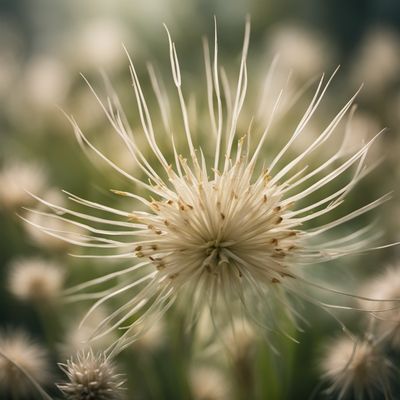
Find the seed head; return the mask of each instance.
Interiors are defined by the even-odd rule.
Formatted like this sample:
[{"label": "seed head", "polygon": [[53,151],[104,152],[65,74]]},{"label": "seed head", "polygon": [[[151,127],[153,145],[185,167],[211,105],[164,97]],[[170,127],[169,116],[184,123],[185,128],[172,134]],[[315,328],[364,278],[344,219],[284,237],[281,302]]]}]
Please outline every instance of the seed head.
[{"label": "seed head", "polygon": [[226,378],[221,371],[214,367],[202,366],[196,366],[191,369],[190,374],[190,386],[194,400],[226,400],[232,398],[229,394],[229,386]]},{"label": "seed head", "polygon": [[390,362],[381,351],[379,347],[371,340],[354,341],[348,337],[341,337],[327,346],[326,353],[321,363],[321,368],[325,377],[331,384],[331,391],[337,393],[340,400],[348,395],[354,395],[354,398],[359,399],[367,398],[374,399],[373,395],[379,393],[387,394],[389,390],[389,383],[392,373],[392,366]]},{"label": "seed head", "polygon": [[36,258],[38,259],[22,259],[14,261],[10,267],[8,287],[11,293],[20,300],[41,302],[44,301],[54,301],[60,294],[64,281],[64,271],[60,266],[52,262]]},{"label": "seed head", "polygon": [[[84,134],[73,117],[68,117],[80,142],[92,150],[106,163],[139,188],[133,193],[113,189],[114,194],[125,197],[129,211],[87,200],[68,193],[70,199],[82,206],[102,212],[101,216],[80,212],[39,199],[41,203],[55,211],[54,217],[88,230],[92,235],[70,236],[29,221],[49,235],[86,248],[94,248],[108,253],[86,254],[82,257],[138,259],[136,264],[127,268],[76,286],[67,292],[74,298],[83,298],[82,291],[119,278],[123,278],[93,305],[89,314],[104,302],[119,300],[119,304],[113,313],[98,325],[92,336],[99,337],[118,327],[129,325],[115,347],[117,352],[138,338],[138,332],[152,325],[177,299],[193,323],[205,309],[212,313],[217,326],[224,326],[239,313],[258,325],[280,331],[281,309],[291,318],[296,312],[290,298],[313,300],[303,285],[315,285],[304,278],[301,272],[304,266],[338,258],[365,250],[370,240],[376,238],[371,227],[362,228],[337,239],[328,239],[325,235],[385,202],[390,196],[385,195],[339,218],[334,213],[355,185],[371,169],[366,166],[367,153],[378,136],[350,151],[346,145],[347,131],[343,136],[343,141],[324,162],[310,168],[307,163],[329,140],[338,129],[340,123],[353,104],[353,96],[314,141],[297,156],[289,154],[295,141],[303,135],[316,112],[332,79],[321,78],[315,93],[304,114],[281,150],[271,157],[265,154],[272,148],[265,143],[279,112],[281,94],[269,115],[264,110],[249,117],[242,112],[246,97],[248,75],[246,62],[249,44],[250,26],[246,25],[243,48],[235,94],[231,94],[231,85],[218,63],[218,43],[216,30],[212,61],[207,41],[204,46],[206,78],[210,123],[198,130],[195,136],[182,88],[182,79],[176,48],[168,32],[172,76],[180,108],[170,117],[172,103],[153,69],[149,68],[150,79],[159,107],[159,113],[165,132],[156,135],[153,119],[131,58],[130,68],[142,132],[157,163],[146,158],[137,141],[139,134],[130,128],[119,101],[106,80],[111,95],[104,102],[89,84],[108,120],[146,178],[142,180],[124,170],[97,148]],[[159,138],[170,138],[168,151],[160,147]],[[133,212],[131,203],[135,201],[141,204]],[[329,190],[331,181],[336,181],[335,189]],[[329,222],[319,220],[321,216],[330,218]],[[181,115],[182,125],[177,122],[177,115]],[[246,135],[242,129],[243,125],[248,126]],[[174,134],[182,131],[177,139]],[[262,90],[268,94],[268,86]]]},{"label": "seed head", "polygon": [[[377,336],[381,337],[395,349],[400,350],[400,310],[398,306],[398,301],[400,298],[400,267],[392,267],[387,269],[385,273],[373,279],[364,286],[361,292],[362,296],[378,300],[375,302],[370,302],[360,301],[360,305],[367,310],[373,310],[372,322],[376,330]],[[393,302],[387,300],[393,299]]]},{"label": "seed head", "polygon": [[26,192],[39,193],[45,188],[46,178],[43,168],[35,164],[30,164],[26,162],[19,162],[13,161],[5,164],[0,171],[0,205],[6,208],[15,209],[32,202],[32,197]]},{"label": "seed head", "polygon": [[124,381],[121,375],[117,373],[114,364],[103,354],[95,354],[91,351],[82,351],[77,354],[75,358],[71,358],[64,364],[60,364],[60,368],[67,375],[68,381],[57,385],[68,400],[116,400],[121,399]]},{"label": "seed head", "polygon": [[[23,331],[11,331],[0,333],[0,388],[11,393],[22,397],[28,395],[32,390],[32,384],[29,380],[26,375],[27,374],[40,385],[49,383],[50,377],[47,354],[44,348],[37,344]],[[25,375],[18,367],[21,367],[26,373]],[[8,358],[2,357],[3,354]]]}]

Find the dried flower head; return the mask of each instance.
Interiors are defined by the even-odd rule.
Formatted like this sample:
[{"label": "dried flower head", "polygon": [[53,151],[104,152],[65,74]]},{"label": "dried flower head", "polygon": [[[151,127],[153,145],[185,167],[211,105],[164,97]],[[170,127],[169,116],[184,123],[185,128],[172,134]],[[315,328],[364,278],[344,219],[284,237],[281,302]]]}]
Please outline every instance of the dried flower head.
[{"label": "dried flower head", "polygon": [[222,343],[226,348],[231,356],[233,356],[236,361],[239,361],[245,359],[249,356],[250,351],[254,348],[255,342],[256,337],[254,327],[245,320],[241,319],[234,319],[231,324],[226,327],[222,334]]},{"label": "dried flower head", "polygon": [[[367,303],[360,301],[360,306],[367,310],[373,310],[372,322],[376,330],[377,335],[382,338],[388,343],[396,349],[400,351],[400,311],[397,305],[400,298],[400,267],[393,267],[387,269],[384,274],[373,279],[364,286],[361,292],[362,296],[378,300],[379,301]],[[393,299],[393,301],[384,301],[382,300]]]},{"label": "dried flower head", "polygon": [[123,389],[124,381],[121,375],[116,372],[115,365],[103,354],[95,354],[91,351],[82,351],[77,354],[75,358],[71,358],[64,364],[60,364],[60,368],[64,371],[68,378],[68,382],[62,383],[57,385],[68,400],[116,400],[121,398]]},{"label": "dried flower head", "polygon": [[226,378],[221,371],[214,367],[200,366],[192,368],[190,372],[190,386],[193,397],[194,400],[223,400],[232,398],[229,394],[229,386]]},{"label": "dried flower head", "polygon": [[[267,158],[266,143],[280,106],[281,92],[268,118],[265,111],[249,117],[241,112],[245,102],[248,80],[246,59],[248,51],[250,28],[247,23],[236,89],[233,94],[224,69],[219,67],[217,37],[216,33],[212,61],[207,41],[204,46],[206,78],[210,123],[193,133],[189,111],[182,88],[182,79],[176,48],[168,33],[173,80],[177,92],[178,108],[171,116],[172,103],[152,67],[149,72],[165,132],[157,132],[134,65],[130,59],[130,68],[142,132],[156,161],[149,161],[137,144],[137,133],[129,126],[118,99],[112,90],[106,101],[102,101],[90,85],[107,118],[146,178],[142,180],[124,170],[95,146],[81,130],[73,117],[68,117],[81,144],[92,150],[105,162],[138,187],[137,192],[113,191],[127,200],[128,210],[87,200],[68,193],[71,200],[89,209],[101,211],[102,215],[80,212],[37,199],[57,213],[47,215],[84,228],[93,234],[71,237],[30,221],[48,234],[79,246],[103,250],[108,253],[87,254],[82,257],[137,259],[134,265],[72,288],[66,293],[81,300],[81,291],[118,278],[124,278],[106,293],[102,292],[89,313],[105,302],[119,300],[121,305],[95,329],[94,336],[101,336],[118,327],[128,327],[117,343],[116,352],[127,346],[178,299],[182,301],[186,313],[194,320],[206,309],[210,310],[217,325],[225,326],[237,313],[266,327],[279,331],[281,316],[274,304],[279,305],[292,318],[295,306],[287,299],[293,296],[303,300],[313,300],[303,284],[314,285],[303,277],[304,266],[334,259],[363,251],[376,236],[370,225],[333,240],[328,235],[335,229],[382,204],[390,197],[385,195],[338,218],[333,214],[354,187],[374,166],[366,167],[367,152],[380,134],[351,152],[346,146],[347,131],[342,142],[327,160],[311,168],[304,164],[339,130],[338,126],[353,104],[354,95],[313,142],[297,156],[291,155],[290,150],[297,138],[303,135],[316,112],[332,79],[321,78],[314,95],[304,114],[284,145],[273,157]],[[170,139],[170,148],[163,152],[156,136]],[[188,157],[180,154],[183,136]],[[269,74],[264,93],[268,93]],[[130,211],[137,201],[137,211]],[[241,129],[247,125],[247,135]]]},{"label": "dried flower head", "polygon": [[[24,397],[32,391],[32,380],[41,385],[49,383],[50,377],[47,354],[44,348],[37,344],[23,331],[13,331],[0,332],[0,388],[15,395]],[[30,379],[26,376],[29,375]]]},{"label": "dried flower head", "polygon": [[37,258],[28,259],[20,259],[13,262],[10,267],[8,287],[10,292],[19,299],[25,301],[52,301],[59,297],[64,281],[65,273],[61,266],[57,265],[56,263]]},{"label": "dried flower head", "polygon": [[84,351],[87,351],[91,349],[95,352],[99,351],[108,347],[116,340],[116,335],[114,331],[102,337],[95,341],[90,341],[94,330],[108,315],[108,311],[103,308],[98,308],[87,318],[85,325],[80,326],[80,321],[84,315],[77,319],[75,314],[72,318],[64,320],[65,326],[65,335],[62,342],[59,347],[60,351],[67,357],[71,354]]},{"label": "dried flower head", "polygon": [[389,383],[392,373],[393,367],[389,361],[374,342],[370,340],[354,341],[348,337],[341,337],[327,346],[326,354],[321,363],[321,368],[326,379],[330,381],[331,385],[330,391],[338,396],[337,398],[341,399],[348,395],[353,395],[357,399],[375,399],[378,395],[383,393],[387,399],[390,392]]},{"label": "dried flower head", "polygon": [[4,164],[0,171],[0,204],[6,208],[17,208],[32,202],[32,197],[27,193],[30,192],[39,193],[44,189],[46,182],[45,174],[43,169],[37,165],[24,162],[20,162],[12,161]]}]

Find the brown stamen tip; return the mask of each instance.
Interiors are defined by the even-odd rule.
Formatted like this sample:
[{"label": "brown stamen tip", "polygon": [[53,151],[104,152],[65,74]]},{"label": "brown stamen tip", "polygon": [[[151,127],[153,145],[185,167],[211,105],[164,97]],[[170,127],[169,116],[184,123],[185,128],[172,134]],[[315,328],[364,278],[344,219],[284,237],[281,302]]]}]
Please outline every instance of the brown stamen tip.
[{"label": "brown stamen tip", "polygon": [[272,278],[271,282],[274,283],[280,283],[280,280],[276,278]]}]

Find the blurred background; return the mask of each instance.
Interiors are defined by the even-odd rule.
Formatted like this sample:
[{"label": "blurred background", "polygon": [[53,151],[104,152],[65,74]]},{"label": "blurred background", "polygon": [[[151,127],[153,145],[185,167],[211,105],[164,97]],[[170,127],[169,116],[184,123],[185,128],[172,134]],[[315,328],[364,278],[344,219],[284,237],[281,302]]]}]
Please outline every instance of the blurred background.
[{"label": "blurred background", "polygon": [[[213,15],[217,16],[221,62],[236,72],[243,38],[245,16],[250,13],[252,23],[249,59],[250,77],[249,104],[258,100],[252,95],[275,56],[279,55],[275,89],[286,82],[289,71],[293,71],[292,90],[297,90],[324,72],[328,75],[341,65],[317,118],[309,127],[308,140],[314,138],[363,83],[363,88],[357,99],[358,108],[353,120],[351,140],[357,143],[367,140],[384,127],[388,129],[370,154],[372,162],[383,156],[383,163],[355,189],[345,209],[349,211],[389,191],[394,191],[394,198],[374,214],[378,226],[385,231],[381,244],[399,240],[399,191],[400,167],[398,163],[400,144],[400,2],[396,0],[307,0],[231,1],[191,0],[88,0],[84,1],[18,0],[0,0],[0,329],[3,336],[18,329],[26,332],[46,349],[54,383],[65,379],[56,364],[75,353],[88,333],[76,328],[89,303],[62,304],[55,299],[62,288],[84,281],[114,267],[70,257],[68,253],[77,251],[60,240],[46,236],[23,222],[18,216],[30,214],[21,207],[38,206],[24,189],[34,192],[57,204],[65,205],[61,188],[93,201],[117,202],[107,190],[129,188],[124,180],[91,154],[81,151],[70,125],[58,107],[75,116],[83,131],[131,173],[135,173],[135,166],[126,150],[113,134],[92,94],[80,75],[85,75],[103,93],[101,70],[109,76],[133,126],[138,125],[124,44],[134,59],[145,90],[151,88],[145,64],[149,60],[167,83],[167,88],[172,87],[166,32],[161,24],[166,23],[176,43],[186,92],[206,93],[201,36],[213,37]],[[293,333],[300,343],[296,344],[285,338],[280,339],[282,351],[279,356],[272,355],[266,343],[245,331],[232,361],[228,362],[216,352],[199,351],[189,336],[185,335],[179,315],[172,313],[141,341],[120,356],[118,368],[128,376],[127,399],[290,399],[327,398],[319,364],[326,344],[340,333],[340,327],[333,318],[312,306],[304,305],[310,324],[303,333]],[[396,248],[384,250],[331,262],[315,270],[316,276],[333,284],[340,282],[342,290],[355,293],[390,266],[400,265]],[[26,279],[36,274],[49,276],[50,283],[41,299],[27,289]],[[340,316],[356,334],[362,333],[365,322],[363,314],[348,312]],[[346,227],[347,231],[374,218],[367,216]],[[288,130],[292,122],[289,116],[279,127],[279,133]],[[46,387],[55,396],[62,396],[49,382]],[[196,106],[206,108],[206,100],[199,98]],[[41,215],[30,217],[41,225]],[[66,229],[59,220],[54,229]],[[266,108],[276,99],[266,98]],[[92,318],[102,320],[101,310]],[[316,163],[328,157],[321,153]],[[295,152],[307,145],[301,142]]]}]

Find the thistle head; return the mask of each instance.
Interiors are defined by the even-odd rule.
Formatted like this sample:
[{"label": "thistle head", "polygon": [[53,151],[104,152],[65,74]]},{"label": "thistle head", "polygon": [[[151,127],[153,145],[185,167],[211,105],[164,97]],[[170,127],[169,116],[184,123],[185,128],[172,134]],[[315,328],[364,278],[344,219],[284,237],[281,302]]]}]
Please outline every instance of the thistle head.
[{"label": "thistle head", "polygon": [[376,331],[377,336],[381,337],[395,349],[400,351],[400,310],[398,306],[398,301],[400,298],[400,269],[398,266],[389,268],[382,274],[372,279],[364,285],[360,294],[371,299],[376,299],[376,301],[360,301],[360,305],[367,311],[371,310],[374,311],[373,316],[371,316],[371,322]]},{"label": "thistle head", "polygon": [[6,391],[15,395],[24,397],[29,394],[33,387],[31,382],[33,381],[40,385],[49,384],[50,376],[50,370],[46,350],[34,342],[24,331],[13,331],[0,332],[0,387]]},{"label": "thistle head", "polygon": [[232,398],[230,395],[229,385],[226,378],[220,370],[214,367],[206,366],[195,366],[190,371],[189,381],[192,394],[194,400],[226,400]]},{"label": "thistle head", "polygon": [[46,178],[45,173],[42,167],[35,164],[31,164],[27,162],[22,162],[12,161],[4,164],[0,171],[0,203],[4,208],[13,209],[32,203],[32,198],[27,192],[39,193],[43,190],[46,184]]},{"label": "thistle head", "polygon": [[79,352],[75,357],[71,357],[65,364],[59,364],[62,371],[66,374],[68,381],[57,385],[68,400],[117,400],[122,398],[124,380],[121,375],[117,373],[116,368],[112,361],[102,353],[96,354],[89,350]]},{"label": "thistle head", "polygon": [[367,397],[379,393],[387,394],[389,390],[389,382],[392,375],[393,367],[380,348],[373,340],[365,340],[355,341],[348,337],[341,337],[327,346],[324,357],[321,362],[321,368],[326,379],[330,382],[331,386],[330,391],[337,394],[339,399],[341,399],[348,395],[354,395],[356,399]]},{"label": "thistle head", "polygon": [[8,285],[9,291],[17,298],[24,301],[45,302],[56,300],[59,296],[64,282],[65,274],[62,267],[52,262],[37,258],[35,259],[22,259],[14,261],[11,265],[9,274]]}]

